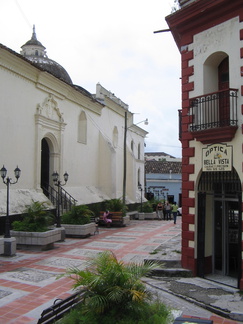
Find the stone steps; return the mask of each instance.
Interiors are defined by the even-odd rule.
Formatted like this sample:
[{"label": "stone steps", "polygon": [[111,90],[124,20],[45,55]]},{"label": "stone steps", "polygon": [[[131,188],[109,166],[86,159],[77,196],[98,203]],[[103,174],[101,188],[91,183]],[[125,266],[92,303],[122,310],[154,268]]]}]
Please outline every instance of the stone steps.
[{"label": "stone steps", "polygon": [[145,259],[144,262],[149,262],[153,261],[162,266],[157,268],[156,268],[153,270],[151,275],[153,276],[162,277],[191,277],[193,276],[191,270],[184,269],[181,267],[181,263],[180,260],[163,260],[149,259]]}]

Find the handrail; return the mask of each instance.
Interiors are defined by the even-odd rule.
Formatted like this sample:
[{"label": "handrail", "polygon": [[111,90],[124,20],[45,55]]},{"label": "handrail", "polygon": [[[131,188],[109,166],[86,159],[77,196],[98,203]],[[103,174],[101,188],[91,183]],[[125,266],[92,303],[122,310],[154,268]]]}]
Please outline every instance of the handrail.
[{"label": "handrail", "polygon": [[43,192],[52,203],[52,204],[56,206],[59,201],[60,213],[63,214],[64,210],[69,211],[70,211],[72,207],[76,204],[77,200],[73,197],[62,187],[60,187],[60,193],[58,198],[58,190],[55,189],[55,188],[48,184],[44,184],[46,185],[42,187],[43,191]]}]

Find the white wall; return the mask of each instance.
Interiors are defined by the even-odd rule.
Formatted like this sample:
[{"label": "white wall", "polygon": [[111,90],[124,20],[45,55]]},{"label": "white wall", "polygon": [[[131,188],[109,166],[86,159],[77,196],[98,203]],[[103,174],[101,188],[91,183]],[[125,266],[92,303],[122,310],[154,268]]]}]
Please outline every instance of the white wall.
[{"label": "white wall", "polygon": [[[123,175],[124,117],[127,110],[131,121],[133,115],[128,111],[128,107],[121,101],[104,96],[101,103],[80,93],[73,87],[63,82],[46,72],[41,71],[21,58],[5,49],[0,47],[0,74],[1,86],[0,107],[1,111],[0,128],[1,132],[0,153],[0,167],[3,163],[8,170],[11,178],[17,163],[22,172],[18,184],[11,186],[10,213],[17,213],[22,211],[24,205],[30,203],[31,199],[38,200],[47,200],[40,189],[41,159],[41,141],[45,136],[48,140],[51,152],[50,175],[57,170],[63,180],[62,175],[66,170],[69,174],[69,179],[65,188],[80,204],[95,202],[111,198],[120,198],[122,194]],[[137,169],[141,167],[141,176],[145,175],[143,163],[134,153],[131,157],[128,173],[133,179],[128,181],[127,194],[128,201],[136,201],[137,181]],[[79,143],[78,138],[78,125],[79,117],[83,110],[87,116],[87,143]],[[143,159],[143,152],[145,131],[136,126],[136,132],[133,136],[136,148],[139,141],[141,148],[141,159]],[[0,215],[4,215],[6,208],[6,187],[0,180]],[[116,125],[118,132],[118,142],[115,148],[113,144],[113,130]]]}]

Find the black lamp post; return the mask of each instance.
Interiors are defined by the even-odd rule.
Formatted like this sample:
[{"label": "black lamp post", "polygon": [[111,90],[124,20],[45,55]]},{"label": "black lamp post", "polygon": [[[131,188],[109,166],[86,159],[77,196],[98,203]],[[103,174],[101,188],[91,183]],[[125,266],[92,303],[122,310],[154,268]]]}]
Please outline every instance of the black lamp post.
[{"label": "black lamp post", "polygon": [[[16,181],[13,182],[11,181],[12,179],[8,177],[7,178],[6,178],[7,172],[7,169],[3,166],[0,170],[0,174],[2,178],[3,182],[3,183],[7,185],[7,201],[6,214],[5,229],[5,233],[4,238],[11,238],[10,232],[10,228],[9,209],[9,194],[10,184],[14,184],[17,183],[21,173],[21,171],[18,167],[18,165],[15,169],[14,172],[16,180]],[[5,181],[5,177],[6,179]]]},{"label": "black lamp post", "polygon": [[62,186],[66,185],[69,176],[67,172],[65,172],[63,176],[64,180],[64,184],[63,185],[59,179],[59,175],[57,171],[55,172],[53,172],[52,176],[54,184],[58,187],[56,203],[56,214],[57,228],[59,228],[61,227],[60,216],[60,190],[61,186]]},{"label": "black lamp post", "polygon": [[142,199],[142,195],[143,189],[141,184],[138,184],[138,188],[141,192],[141,207],[140,205],[141,214],[143,212]]}]

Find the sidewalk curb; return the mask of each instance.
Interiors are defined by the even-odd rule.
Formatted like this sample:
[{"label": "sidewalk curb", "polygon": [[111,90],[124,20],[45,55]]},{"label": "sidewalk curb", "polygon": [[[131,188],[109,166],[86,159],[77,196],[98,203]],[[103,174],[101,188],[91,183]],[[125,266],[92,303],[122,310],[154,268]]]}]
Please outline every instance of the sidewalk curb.
[{"label": "sidewalk curb", "polygon": [[186,296],[173,292],[173,291],[161,288],[146,281],[145,281],[147,285],[152,287],[152,288],[160,290],[171,294],[175,296],[185,300],[207,310],[218,315],[222,317],[227,318],[234,320],[243,322],[243,313],[229,312],[227,312],[219,308],[208,305],[196,300]]}]

